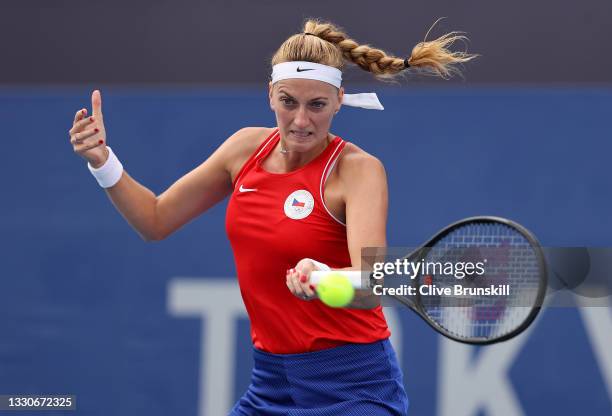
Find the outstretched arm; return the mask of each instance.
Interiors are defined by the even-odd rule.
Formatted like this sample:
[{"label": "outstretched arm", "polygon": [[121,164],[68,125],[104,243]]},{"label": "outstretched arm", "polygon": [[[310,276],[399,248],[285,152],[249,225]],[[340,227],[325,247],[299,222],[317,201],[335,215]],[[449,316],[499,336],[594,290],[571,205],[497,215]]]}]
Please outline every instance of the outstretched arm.
[{"label": "outstretched arm", "polygon": [[[124,170],[117,183],[104,189],[114,205],[126,220],[145,241],[160,240],[166,237],[197,216],[230,194],[232,190],[231,175],[235,165],[247,157],[249,153],[247,143],[252,143],[255,136],[260,135],[262,129],[248,128],[237,132],[223,143],[207,160],[177,181],[164,192],[158,196],[135,180]],[[87,111],[84,109],[77,112],[70,134],[74,151],[88,161],[93,168],[100,168],[107,162],[109,155],[102,111],[101,93],[95,90],[92,95],[92,117],[86,117]]]}]

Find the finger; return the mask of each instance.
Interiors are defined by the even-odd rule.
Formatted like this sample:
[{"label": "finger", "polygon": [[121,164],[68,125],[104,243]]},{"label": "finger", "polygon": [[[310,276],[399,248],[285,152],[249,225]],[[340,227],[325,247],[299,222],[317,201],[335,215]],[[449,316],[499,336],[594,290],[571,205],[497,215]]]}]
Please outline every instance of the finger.
[{"label": "finger", "polygon": [[101,131],[97,128],[93,128],[95,129],[86,130],[86,131],[74,134],[72,139],[71,141],[76,144],[78,144],[82,143],[87,139],[97,134]]},{"label": "finger", "polygon": [[306,296],[306,294],[300,282],[299,278],[299,274],[297,271],[292,274],[291,278],[293,285],[295,289],[295,294],[301,298],[307,297]]},{"label": "finger", "polygon": [[304,294],[298,283],[297,278],[297,273],[294,269],[290,269],[290,270],[287,275],[287,285],[289,289],[295,296],[302,297],[304,296]]},{"label": "finger", "polygon": [[93,141],[88,141],[84,143],[75,145],[74,148],[74,152],[77,153],[81,153],[103,145],[105,144],[104,140],[91,140]]},{"label": "finger", "polygon": [[95,121],[94,117],[88,117],[90,118],[85,118],[79,121],[77,121],[69,131],[69,134],[72,135],[78,132],[79,132],[85,127],[89,125]]},{"label": "finger", "polygon": [[295,282],[293,278],[294,270],[295,269],[289,269],[287,272],[286,278],[286,282],[287,286],[291,292],[292,294],[297,295],[297,292],[295,286]]},{"label": "finger", "polygon": [[102,103],[101,94],[99,90],[94,90],[91,97],[92,101],[92,116],[96,117],[101,117],[102,115]]},{"label": "finger", "polygon": [[300,277],[300,284],[303,291],[308,297],[314,297],[316,294],[314,286],[311,285],[307,278],[308,277],[304,275]]},{"label": "finger", "polygon": [[77,111],[74,118],[73,125],[78,121],[85,117],[87,113],[87,109],[83,108],[83,109]]},{"label": "finger", "polygon": [[304,293],[306,295],[309,297],[313,297],[315,294],[314,287],[310,284],[308,275],[304,273],[300,272],[298,272],[298,276],[297,278],[299,283],[298,284],[301,289]]},{"label": "finger", "polygon": [[308,276],[309,272],[304,272],[303,270],[297,269],[296,269],[300,283],[307,283],[309,279]]},{"label": "finger", "polygon": [[296,293],[291,276],[289,271],[287,271],[286,279],[286,283],[287,287],[292,294],[295,295],[296,295]]}]

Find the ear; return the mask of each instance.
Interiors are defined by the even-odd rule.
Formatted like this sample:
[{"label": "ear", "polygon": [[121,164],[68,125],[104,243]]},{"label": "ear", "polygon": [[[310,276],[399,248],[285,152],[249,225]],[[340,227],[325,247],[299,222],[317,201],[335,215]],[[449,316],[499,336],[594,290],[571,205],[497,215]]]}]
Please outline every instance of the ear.
[{"label": "ear", "polygon": [[338,113],[340,110],[342,104],[344,93],[344,87],[340,87],[338,91],[338,100],[339,104],[335,112]]},{"label": "ear", "polygon": [[273,100],[273,86],[272,82],[269,82],[269,99],[270,107],[272,111],[275,111]]}]

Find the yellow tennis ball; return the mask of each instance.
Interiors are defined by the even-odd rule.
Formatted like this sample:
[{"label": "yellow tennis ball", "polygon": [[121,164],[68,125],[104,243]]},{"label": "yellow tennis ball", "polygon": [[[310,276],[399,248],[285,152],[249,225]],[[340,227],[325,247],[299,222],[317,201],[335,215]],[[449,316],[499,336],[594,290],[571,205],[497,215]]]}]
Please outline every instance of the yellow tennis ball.
[{"label": "yellow tennis ball", "polygon": [[317,285],[316,291],[320,300],[328,306],[338,308],[346,306],[351,302],[354,296],[354,289],[349,279],[341,273],[330,273],[322,278]]}]

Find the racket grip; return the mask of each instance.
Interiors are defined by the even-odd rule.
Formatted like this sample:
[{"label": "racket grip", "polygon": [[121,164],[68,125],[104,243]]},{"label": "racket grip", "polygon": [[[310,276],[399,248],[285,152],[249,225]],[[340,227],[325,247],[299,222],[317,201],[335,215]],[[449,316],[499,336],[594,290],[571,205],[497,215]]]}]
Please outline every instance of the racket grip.
[{"label": "racket grip", "polygon": [[333,270],[331,271],[315,271],[311,272],[310,279],[310,283],[314,285],[318,284],[321,279],[325,276],[332,274],[340,274],[346,276],[349,280],[355,289],[364,289],[365,287],[362,282],[362,271],[351,271]]}]

